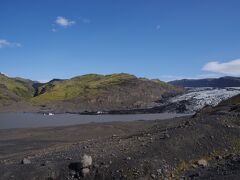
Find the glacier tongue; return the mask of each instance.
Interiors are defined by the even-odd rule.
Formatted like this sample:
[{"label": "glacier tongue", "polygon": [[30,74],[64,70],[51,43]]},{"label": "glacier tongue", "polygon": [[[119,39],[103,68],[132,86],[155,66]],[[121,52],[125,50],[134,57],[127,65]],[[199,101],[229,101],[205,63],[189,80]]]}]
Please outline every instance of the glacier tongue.
[{"label": "glacier tongue", "polygon": [[235,87],[227,88],[211,88],[205,87],[207,88],[189,88],[187,89],[187,93],[169,99],[169,102],[172,103],[187,102],[185,103],[187,111],[192,112],[194,112],[203,108],[204,106],[209,105],[214,106],[218,105],[221,101],[228,99],[236,95],[240,94],[240,88],[233,88]]}]

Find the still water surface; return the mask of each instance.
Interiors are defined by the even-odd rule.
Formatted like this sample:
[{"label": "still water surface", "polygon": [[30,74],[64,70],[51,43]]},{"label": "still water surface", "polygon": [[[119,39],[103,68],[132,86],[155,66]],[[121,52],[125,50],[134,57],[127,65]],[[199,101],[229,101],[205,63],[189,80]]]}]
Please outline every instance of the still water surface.
[{"label": "still water surface", "polygon": [[33,113],[0,113],[0,129],[19,128],[32,128],[43,127],[64,126],[71,125],[84,124],[94,122],[96,123],[103,122],[125,121],[144,120],[169,119],[175,117],[183,116],[183,114],[172,114],[168,113],[152,114],[142,114],[120,115],[90,115],[68,114],[59,114],[52,116],[44,116],[43,114]]}]

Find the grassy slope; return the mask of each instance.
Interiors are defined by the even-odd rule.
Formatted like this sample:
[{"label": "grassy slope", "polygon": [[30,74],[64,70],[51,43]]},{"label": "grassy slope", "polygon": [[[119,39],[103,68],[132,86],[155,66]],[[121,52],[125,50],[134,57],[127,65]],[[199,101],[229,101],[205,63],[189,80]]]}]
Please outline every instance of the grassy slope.
[{"label": "grassy slope", "polygon": [[5,101],[10,100],[28,99],[32,97],[34,92],[34,89],[30,83],[26,81],[18,79],[10,78],[4,75],[0,74],[0,99]]},{"label": "grassy slope", "polygon": [[1,74],[0,75],[0,106],[2,107],[6,105],[15,105],[15,102],[22,102],[25,106],[18,107],[18,103],[16,103],[16,109],[23,107],[23,109],[27,107],[30,109],[35,107],[40,108],[44,107],[44,110],[62,112],[68,111],[71,112],[77,112],[86,110],[93,111],[100,109],[110,110],[113,109],[122,109],[141,108],[150,106],[156,101],[160,99],[163,94],[165,95],[169,93],[182,92],[182,89],[157,80],[151,80],[143,78],[138,78],[132,75],[122,73],[122,74],[101,75],[95,74],[91,74],[80,76],[67,80],[54,80],[44,84],[36,83],[32,81],[18,78],[10,78]]},{"label": "grassy slope", "polygon": [[[106,75],[88,74],[90,75],[85,75],[73,78],[72,79],[59,82],[50,83],[43,86],[39,87],[39,95],[33,98],[34,103],[35,102],[43,102],[50,101],[67,100],[72,99],[78,97],[86,97],[92,98],[97,96],[101,96],[101,95],[106,88],[122,85],[131,81],[141,81],[142,83],[147,82],[151,81],[150,80],[138,78],[132,75],[126,74],[118,74]],[[152,83],[158,85],[163,88],[163,90],[173,90],[176,88],[172,86],[158,80],[151,80]]]}]

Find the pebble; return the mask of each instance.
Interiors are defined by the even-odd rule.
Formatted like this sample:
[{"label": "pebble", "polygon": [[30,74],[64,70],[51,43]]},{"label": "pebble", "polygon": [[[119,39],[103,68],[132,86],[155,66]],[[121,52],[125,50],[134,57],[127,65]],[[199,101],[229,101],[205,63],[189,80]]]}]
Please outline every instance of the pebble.
[{"label": "pebble", "polygon": [[157,173],[160,174],[162,173],[162,169],[157,169]]},{"label": "pebble", "polygon": [[66,160],[72,160],[72,158],[70,157],[66,157]]},{"label": "pebble", "polygon": [[29,159],[25,158],[24,158],[21,163],[24,164],[31,164],[31,161]]},{"label": "pebble", "polygon": [[201,159],[197,161],[197,164],[200,166],[206,167],[208,164],[208,163],[205,159]]},{"label": "pebble", "polygon": [[156,178],[156,175],[155,174],[151,174],[151,178],[154,179]]},{"label": "pebble", "polygon": [[88,168],[83,168],[81,172],[84,178],[86,176],[90,173],[90,169]]},{"label": "pebble", "polygon": [[218,161],[219,160],[223,159],[222,156],[219,155],[215,157]]},{"label": "pebble", "polygon": [[164,138],[169,138],[171,136],[167,133],[165,133],[164,136]]},{"label": "pebble", "polygon": [[73,178],[75,177],[76,173],[75,171],[70,171],[69,175]]},{"label": "pebble", "polygon": [[125,159],[130,160],[131,160],[131,157],[128,157]]}]

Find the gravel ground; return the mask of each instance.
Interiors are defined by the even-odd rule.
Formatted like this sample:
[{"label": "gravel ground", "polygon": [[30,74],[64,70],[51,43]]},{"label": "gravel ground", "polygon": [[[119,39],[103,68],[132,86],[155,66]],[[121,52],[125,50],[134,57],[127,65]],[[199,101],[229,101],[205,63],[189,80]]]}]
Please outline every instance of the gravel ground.
[{"label": "gravel ground", "polygon": [[[236,115],[203,115],[199,114],[194,117],[184,117],[167,120],[144,121],[128,122],[103,123],[99,124],[95,123],[84,125],[64,127],[27,129],[22,129],[0,130],[0,179],[14,179],[18,180],[25,179],[127,179],[223,179],[240,179],[240,159],[239,155],[240,149],[240,118]],[[83,159],[84,154],[90,156],[93,161],[87,167],[83,166]]]}]

